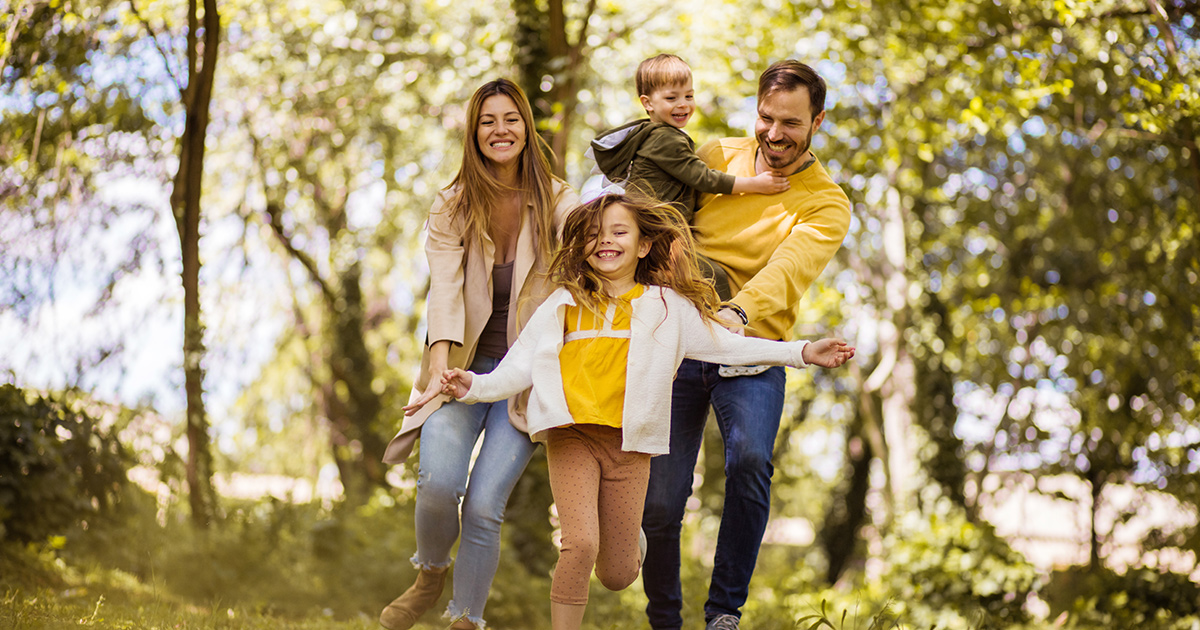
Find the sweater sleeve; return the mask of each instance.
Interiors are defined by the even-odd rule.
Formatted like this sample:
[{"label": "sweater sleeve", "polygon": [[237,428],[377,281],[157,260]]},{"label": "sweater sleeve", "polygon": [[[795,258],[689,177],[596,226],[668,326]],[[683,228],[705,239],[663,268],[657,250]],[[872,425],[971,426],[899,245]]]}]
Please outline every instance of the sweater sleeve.
[{"label": "sweater sleeve", "polygon": [[660,128],[651,134],[639,152],[640,156],[651,160],[665,172],[687,186],[703,193],[722,194],[732,194],[736,176],[710,168],[696,153],[689,138],[680,130],[672,128]]},{"label": "sweater sleeve", "polygon": [[769,317],[779,312],[794,308],[814,280],[828,264],[840,247],[848,230],[850,219],[849,202],[844,193],[835,186],[833,190],[822,191],[814,195],[797,222],[775,250],[764,267],[742,286],[732,301],[744,309],[751,322]]},{"label": "sweater sleeve", "polygon": [[533,368],[535,353],[542,335],[553,334],[556,327],[556,306],[548,300],[536,309],[530,320],[503,358],[493,371],[485,374],[474,374],[471,387],[461,401],[465,403],[486,402],[501,400],[511,397],[530,388],[533,383]]},{"label": "sweater sleeve", "polygon": [[798,367],[806,366],[802,354],[807,341],[787,342],[740,336],[716,324],[704,321],[695,307],[680,297],[680,305],[675,307],[681,318],[681,339],[684,344],[684,356],[691,359],[728,365],[784,365]]},{"label": "sweater sleeve", "polygon": [[465,302],[463,294],[466,252],[461,223],[451,218],[446,203],[449,192],[440,193],[431,208],[427,224],[427,238],[425,248],[430,276],[430,287],[427,298],[428,340],[430,344],[445,340],[460,346],[465,340]]}]

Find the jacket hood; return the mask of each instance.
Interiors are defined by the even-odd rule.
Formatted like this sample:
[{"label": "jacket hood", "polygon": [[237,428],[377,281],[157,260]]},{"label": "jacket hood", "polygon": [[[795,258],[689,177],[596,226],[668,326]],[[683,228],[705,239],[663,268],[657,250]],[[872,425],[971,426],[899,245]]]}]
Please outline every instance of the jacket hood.
[{"label": "jacket hood", "polygon": [[622,182],[627,180],[632,162],[644,141],[658,127],[671,127],[665,123],[658,123],[645,119],[639,119],[602,133],[591,142],[591,152],[601,172],[612,182]]}]

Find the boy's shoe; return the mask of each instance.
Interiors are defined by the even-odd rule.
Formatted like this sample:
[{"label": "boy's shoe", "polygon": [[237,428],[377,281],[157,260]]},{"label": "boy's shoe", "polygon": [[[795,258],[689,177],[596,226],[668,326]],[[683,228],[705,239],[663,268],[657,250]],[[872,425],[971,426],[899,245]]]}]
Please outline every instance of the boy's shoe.
[{"label": "boy's shoe", "polygon": [[645,559],[647,554],[648,544],[647,538],[643,529],[639,527],[639,538],[638,543],[640,558],[639,566],[644,566]]},{"label": "boy's shoe", "polygon": [[728,614],[721,614],[709,621],[704,630],[738,630],[740,621],[738,617]]},{"label": "boy's shoe", "polygon": [[759,365],[739,366],[723,365],[719,367],[718,372],[721,377],[725,377],[750,376],[760,374],[772,367],[768,365]]}]

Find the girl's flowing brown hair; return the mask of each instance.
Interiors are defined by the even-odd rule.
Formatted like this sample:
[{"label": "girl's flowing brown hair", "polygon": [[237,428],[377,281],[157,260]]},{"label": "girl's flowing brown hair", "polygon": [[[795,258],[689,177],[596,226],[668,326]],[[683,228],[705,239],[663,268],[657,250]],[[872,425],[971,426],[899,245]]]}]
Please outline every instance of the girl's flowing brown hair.
[{"label": "girl's flowing brown hair", "polygon": [[635,281],[642,284],[669,287],[692,303],[706,321],[717,322],[718,297],[711,281],[704,277],[697,264],[694,241],[690,229],[681,213],[674,207],[638,195],[606,194],[587,202],[572,210],[565,222],[562,238],[563,244],[551,263],[549,274],[553,282],[568,289],[577,303],[595,311],[602,311],[599,305],[604,299],[602,279],[587,261],[597,248],[596,235],[600,230],[604,210],[619,203],[628,208],[638,227],[641,239],[650,242],[650,250],[638,263],[635,273]]},{"label": "girl's flowing brown hair", "polygon": [[446,190],[455,191],[446,207],[451,217],[463,219],[465,227],[464,241],[468,244],[481,243],[484,235],[489,234],[492,209],[502,194],[514,190],[498,180],[488,166],[488,161],[478,144],[477,131],[483,103],[492,96],[501,95],[509,97],[513,101],[524,124],[526,135],[525,145],[519,157],[519,190],[526,196],[524,201],[533,205],[532,224],[535,242],[535,268],[549,259],[557,249],[557,234],[553,224],[555,201],[553,191],[554,178],[547,155],[553,152],[537,132],[530,104],[521,88],[508,79],[498,79],[486,83],[476,90],[468,104],[462,162],[459,172]]}]

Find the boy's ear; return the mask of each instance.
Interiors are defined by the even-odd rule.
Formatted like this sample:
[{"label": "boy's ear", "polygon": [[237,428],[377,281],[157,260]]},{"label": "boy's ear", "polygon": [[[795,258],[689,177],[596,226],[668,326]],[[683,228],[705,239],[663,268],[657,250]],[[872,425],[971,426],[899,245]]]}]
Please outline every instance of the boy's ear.
[{"label": "boy's ear", "polygon": [[647,95],[640,95],[640,101],[643,108],[649,115],[650,109],[650,97]]}]

